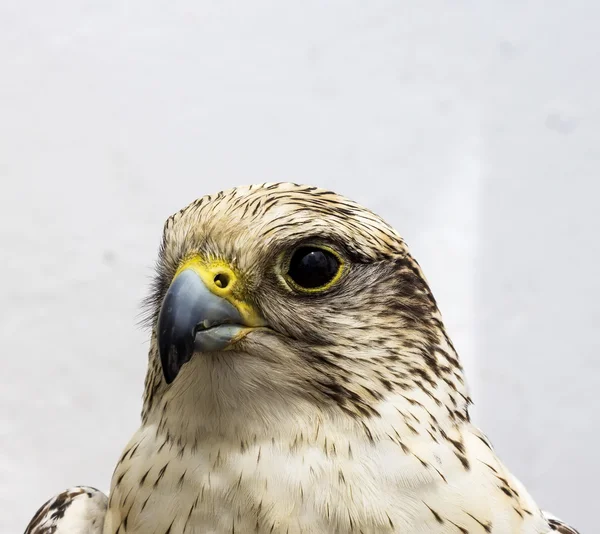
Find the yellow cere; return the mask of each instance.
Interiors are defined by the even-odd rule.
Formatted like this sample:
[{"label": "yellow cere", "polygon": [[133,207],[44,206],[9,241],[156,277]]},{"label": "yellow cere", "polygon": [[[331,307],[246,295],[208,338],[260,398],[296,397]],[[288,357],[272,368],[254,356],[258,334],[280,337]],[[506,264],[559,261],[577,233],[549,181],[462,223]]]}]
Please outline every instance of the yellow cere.
[{"label": "yellow cere", "polygon": [[216,295],[225,299],[233,305],[239,312],[243,320],[245,325],[254,327],[265,325],[265,322],[255,309],[243,300],[237,298],[236,295],[243,294],[243,289],[239,278],[235,272],[228,263],[222,260],[204,260],[200,255],[194,255],[184,260],[176,271],[174,279],[183,271],[188,269],[194,271],[202,280],[208,289]]}]

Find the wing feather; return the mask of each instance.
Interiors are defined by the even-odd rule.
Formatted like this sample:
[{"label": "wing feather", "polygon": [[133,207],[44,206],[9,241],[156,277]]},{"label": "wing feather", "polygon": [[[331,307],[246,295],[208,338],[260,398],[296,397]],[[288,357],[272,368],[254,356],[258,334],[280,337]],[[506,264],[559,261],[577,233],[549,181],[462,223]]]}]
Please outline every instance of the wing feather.
[{"label": "wing feather", "polygon": [[49,500],[40,507],[25,530],[25,534],[102,534],[108,500],[105,494],[92,487],[78,486],[64,491]]},{"label": "wing feather", "polygon": [[575,528],[570,526],[546,512],[543,513],[547,520],[549,525],[552,529],[551,532],[556,532],[560,534],[580,534]]}]

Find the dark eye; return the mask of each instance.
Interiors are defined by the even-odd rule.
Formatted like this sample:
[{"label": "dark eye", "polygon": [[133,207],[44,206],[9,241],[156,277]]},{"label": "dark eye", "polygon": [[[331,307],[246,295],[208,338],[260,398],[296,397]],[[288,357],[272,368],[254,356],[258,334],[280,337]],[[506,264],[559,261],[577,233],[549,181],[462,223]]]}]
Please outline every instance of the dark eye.
[{"label": "dark eye", "polygon": [[296,285],[303,289],[314,289],[323,287],[330,283],[338,274],[340,270],[340,262],[336,256],[330,251],[314,247],[301,247],[294,252],[289,263],[288,276]]}]

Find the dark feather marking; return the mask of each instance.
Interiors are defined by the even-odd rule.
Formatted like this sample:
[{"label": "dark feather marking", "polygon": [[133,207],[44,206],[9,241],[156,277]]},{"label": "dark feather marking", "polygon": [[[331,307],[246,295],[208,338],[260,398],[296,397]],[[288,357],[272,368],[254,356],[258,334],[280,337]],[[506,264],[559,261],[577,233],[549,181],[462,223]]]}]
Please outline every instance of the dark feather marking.
[{"label": "dark feather marking", "polygon": [[[82,486],[78,486],[67,490],[48,500],[38,509],[25,530],[25,534],[54,534],[57,529],[59,521],[63,518],[67,510],[75,500],[81,495],[85,495],[89,498],[93,498],[93,492],[100,494],[102,493],[95,488],[91,488]],[[106,497],[103,498],[107,501]]]},{"label": "dark feather marking", "polygon": [[168,465],[169,465],[169,462],[167,462],[164,466],[159,472],[156,480],[153,485],[154,488],[156,488],[159,482],[162,478],[163,477]]},{"label": "dark feather marking", "polygon": [[462,534],[469,534],[469,531],[465,528],[460,526],[454,522],[448,519],[448,523],[449,522],[458,529],[461,533]]},{"label": "dark feather marking", "polygon": [[423,502],[433,515],[436,521],[440,524],[444,524],[444,519],[434,510],[426,503],[423,500]]},{"label": "dark feather marking", "polygon": [[485,531],[485,532],[490,533],[492,532],[492,526],[491,522],[488,523],[484,523],[468,512],[464,512],[468,515],[482,527]]},{"label": "dark feather marking", "polygon": [[152,468],[152,465],[144,474],[141,478],[139,482],[139,486],[143,486],[146,479],[149,473]]},{"label": "dark feather marking", "polygon": [[553,519],[549,519],[548,522],[553,531],[557,532],[561,534],[579,534],[579,532],[574,528],[567,525],[559,520]]}]

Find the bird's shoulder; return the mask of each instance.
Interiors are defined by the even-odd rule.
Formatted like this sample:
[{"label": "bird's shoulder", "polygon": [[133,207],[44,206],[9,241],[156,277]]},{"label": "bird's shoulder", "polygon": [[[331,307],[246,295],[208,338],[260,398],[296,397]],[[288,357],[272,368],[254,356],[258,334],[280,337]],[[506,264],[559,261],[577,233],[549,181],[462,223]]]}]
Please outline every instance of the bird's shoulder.
[{"label": "bird's shoulder", "polygon": [[108,502],[106,495],[95,488],[83,486],[76,486],[68,489],[51,498],[40,507],[25,530],[25,534],[101,534]]},{"label": "bird's shoulder", "polygon": [[573,527],[568,525],[560,520],[552,516],[546,512],[543,513],[547,520],[549,525],[551,528],[551,532],[556,532],[560,534],[580,534],[578,530]]}]

